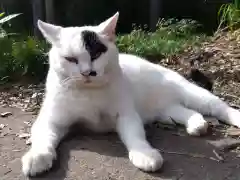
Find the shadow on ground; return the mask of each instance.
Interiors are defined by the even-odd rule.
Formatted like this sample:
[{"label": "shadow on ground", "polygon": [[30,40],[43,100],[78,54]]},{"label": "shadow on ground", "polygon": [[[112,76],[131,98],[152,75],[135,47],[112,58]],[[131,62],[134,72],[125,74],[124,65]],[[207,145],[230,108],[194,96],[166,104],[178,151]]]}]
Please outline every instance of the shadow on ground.
[{"label": "shadow on ground", "polygon": [[[129,162],[125,148],[115,133],[102,135],[82,133],[80,134],[75,132],[68,135],[60,145],[58,149],[58,160],[54,163],[54,167],[48,172],[36,178],[29,178],[32,180],[38,180],[42,179],[49,180],[89,180],[93,179],[110,180],[226,180],[240,180],[240,169],[239,158],[236,157],[236,154],[227,152],[223,154],[225,162],[218,162],[216,156],[212,151],[216,148],[209,144],[207,140],[214,140],[220,138],[219,136],[209,136],[198,138],[186,136],[178,135],[172,130],[165,130],[153,126],[147,128],[148,138],[152,145],[160,150],[165,160],[164,168],[160,171],[155,173],[145,173],[137,169]],[[15,136],[24,126],[24,121],[29,121],[33,116],[11,109],[6,109],[13,111],[14,115],[8,118],[0,118],[0,124],[7,124],[6,129],[2,132],[8,132],[8,134],[0,138],[0,153],[1,157],[0,164],[0,170],[1,180],[18,180],[25,179],[22,175],[20,170],[21,166],[20,159],[23,154],[28,148],[24,141]]]}]

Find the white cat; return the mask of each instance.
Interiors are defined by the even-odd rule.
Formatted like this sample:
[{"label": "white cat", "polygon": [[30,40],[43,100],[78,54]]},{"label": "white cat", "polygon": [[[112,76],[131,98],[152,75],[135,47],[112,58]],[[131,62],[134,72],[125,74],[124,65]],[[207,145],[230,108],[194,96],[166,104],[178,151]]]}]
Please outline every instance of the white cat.
[{"label": "white cat", "polygon": [[67,133],[69,126],[76,122],[81,122],[96,131],[116,131],[126,147],[129,153],[129,159],[136,167],[146,171],[155,171],[161,167],[163,163],[163,159],[160,153],[149,144],[145,137],[144,124],[149,123],[157,119],[162,122],[172,124],[175,122],[186,126],[187,132],[191,135],[199,135],[206,132],[208,124],[201,114],[211,115],[226,123],[240,127],[240,112],[230,107],[217,97],[206,90],[191,83],[177,73],[171,70],[149,62],[139,57],[133,55],[119,54],[114,42],[115,38],[115,30],[119,14],[117,13],[104,22],[97,26],[70,27],[65,28],[38,21],[38,26],[44,36],[52,45],[49,55],[50,68],[48,74],[46,84],[46,95],[37,119],[32,128],[31,135],[32,144],[30,150],[22,157],[22,170],[25,175],[35,175],[51,168],[53,161],[56,157],[56,147],[63,136]]}]

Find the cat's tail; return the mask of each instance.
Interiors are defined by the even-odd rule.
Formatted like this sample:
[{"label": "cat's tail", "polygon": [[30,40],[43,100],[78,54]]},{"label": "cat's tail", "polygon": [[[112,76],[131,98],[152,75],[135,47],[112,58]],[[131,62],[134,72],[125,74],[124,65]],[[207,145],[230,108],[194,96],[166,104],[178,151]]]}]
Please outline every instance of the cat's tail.
[{"label": "cat's tail", "polygon": [[197,111],[203,114],[204,115],[208,115],[213,116],[217,118],[221,121],[230,125],[232,125],[236,126],[240,128],[240,111],[237,110],[232,108],[218,97],[213,94],[205,89],[198,86],[187,81],[181,85],[182,92],[181,90],[182,104],[185,106],[189,108]]}]

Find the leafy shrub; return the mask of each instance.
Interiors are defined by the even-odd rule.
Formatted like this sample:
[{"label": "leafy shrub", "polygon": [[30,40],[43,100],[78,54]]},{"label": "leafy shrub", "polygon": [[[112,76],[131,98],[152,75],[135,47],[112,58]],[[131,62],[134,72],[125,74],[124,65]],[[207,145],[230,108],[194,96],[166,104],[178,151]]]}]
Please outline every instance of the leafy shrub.
[{"label": "leafy shrub", "polygon": [[16,14],[11,14],[5,17],[4,18],[5,13],[3,12],[4,13],[0,13],[0,19],[1,17],[0,22],[0,38],[4,37],[8,35],[6,31],[4,30],[3,26],[5,23],[9,23],[10,20],[15,18],[20,15],[20,13]]},{"label": "leafy shrub", "polygon": [[12,68],[14,65],[12,59],[11,52],[12,54],[12,41],[9,39],[5,37],[4,38],[0,38],[0,65],[0,79],[1,79],[9,74],[10,74],[15,70]]},{"label": "leafy shrub", "polygon": [[119,36],[117,39],[117,43],[119,48],[121,52],[131,53],[147,57],[153,57],[157,60],[164,56],[175,54],[180,52],[189,46],[196,45],[200,44],[204,39],[205,41],[206,36],[201,34],[196,34],[196,29],[199,25],[194,21],[184,19],[184,20],[179,21],[172,19],[167,20],[161,19],[157,25],[157,30],[154,32],[147,32],[139,28],[135,28],[130,34]]},{"label": "leafy shrub", "polygon": [[10,20],[20,15],[21,14],[13,14],[3,17],[5,13],[1,13],[0,16],[0,55],[0,79],[14,79],[19,79],[23,76],[34,77],[32,78],[42,79],[46,75],[47,69],[47,64],[45,52],[47,52],[48,46],[45,41],[41,41],[33,37],[29,37],[13,36],[13,34],[9,34],[4,30],[3,26],[5,23],[9,23]]},{"label": "leafy shrub", "polygon": [[11,80],[19,80],[23,76],[29,77],[40,80],[44,78],[46,74],[48,66],[46,53],[49,46],[43,41],[38,40],[33,37],[29,37],[25,40],[16,40],[6,37],[4,38],[0,38],[0,65],[1,63],[0,70],[0,79],[7,77]]},{"label": "leafy shrub", "polygon": [[[182,51],[189,46],[194,46],[199,44],[206,39],[204,35],[195,34],[198,26],[195,21],[185,20],[177,21],[173,19],[166,21],[162,19],[157,25],[157,30],[154,32],[147,32],[140,28],[135,27],[133,31],[129,34],[117,36],[117,45],[121,52],[131,53],[150,58],[150,60],[160,60],[162,57],[178,53]],[[10,36],[8,35],[0,38],[0,79],[9,80],[19,80],[23,77],[30,77],[39,80],[44,80],[48,68],[47,53],[50,45],[44,40],[40,40],[30,36],[26,37],[16,36]]]},{"label": "leafy shrub", "polygon": [[25,40],[12,43],[12,55],[14,63],[15,71],[17,72],[21,72],[21,75],[26,76],[31,76],[35,78],[43,78],[46,74],[48,66],[47,63],[47,57],[46,53],[48,48],[48,45],[44,42],[46,41],[40,41],[33,37],[29,37]]},{"label": "leafy shrub", "polygon": [[240,0],[234,0],[232,3],[224,4],[220,7],[218,14],[220,21],[219,25],[218,30],[224,25],[231,30],[233,30],[240,27]]}]

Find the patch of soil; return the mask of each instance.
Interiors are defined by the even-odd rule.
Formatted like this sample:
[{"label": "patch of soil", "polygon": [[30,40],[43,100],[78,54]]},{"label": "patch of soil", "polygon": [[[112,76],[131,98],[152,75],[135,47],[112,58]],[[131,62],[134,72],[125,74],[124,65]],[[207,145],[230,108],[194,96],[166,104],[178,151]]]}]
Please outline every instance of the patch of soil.
[{"label": "patch of soil", "polygon": [[[193,82],[213,92],[213,93],[229,103],[232,106],[240,110],[240,30],[230,33],[223,32],[214,36],[210,42],[203,43],[200,48],[196,48],[190,47],[184,52],[182,54],[173,56],[163,60],[160,64],[173,69],[177,71]],[[213,85],[211,88],[211,84]]]},{"label": "patch of soil", "polygon": [[[221,126],[217,129],[210,129],[208,136],[198,138],[188,136],[182,128],[167,126],[152,125],[146,127],[148,141],[155,147],[159,149],[165,159],[165,163],[163,169],[154,173],[146,173],[137,169],[129,162],[127,152],[121,141],[116,134],[102,134],[102,135],[82,133],[74,134],[70,135],[63,140],[58,149],[58,160],[54,163],[54,167],[48,172],[35,178],[29,178],[33,180],[37,179],[54,180],[87,180],[91,179],[104,180],[184,180],[235,180],[239,180],[240,176],[239,154],[234,151],[227,150],[224,148],[234,141],[230,138],[224,138],[224,134],[225,128]],[[13,115],[4,118],[0,117],[0,123],[5,125],[0,131],[0,170],[1,180],[22,180],[26,179],[21,172],[21,156],[30,148],[27,143],[29,129],[35,116],[30,113],[24,112],[16,108],[0,108],[0,112],[11,112]]]}]

